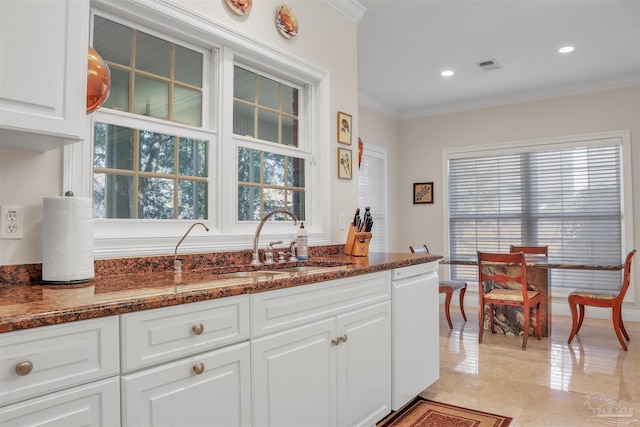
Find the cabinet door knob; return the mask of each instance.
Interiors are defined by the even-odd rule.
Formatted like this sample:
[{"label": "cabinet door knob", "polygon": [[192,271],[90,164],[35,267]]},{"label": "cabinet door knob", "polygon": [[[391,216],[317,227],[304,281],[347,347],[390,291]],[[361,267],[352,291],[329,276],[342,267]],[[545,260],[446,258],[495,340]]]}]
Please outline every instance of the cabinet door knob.
[{"label": "cabinet door knob", "polygon": [[201,362],[198,362],[193,366],[193,370],[196,375],[199,375],[203,373],[205,369],[205,365]]},{"label": "cabinet door knob", "polygon": [[27,360],[23,360],[18,363],[15,368],[17,375],[21,376],[25,376],[32,372],[33,368],[33,364],[32,362]]},{"label": "cabinet door knob", "polygon": [[346,334],[344,335],[339,338],[341,342],[346,342],[348,338]]},{"label": "cabinet door knob", "polygon": [[195,334],[197,335],[201,335],[204,331],[204,325],[201,323],[197,323],[199,324],[194,325],[192,329]]},{"label": "cabinet door knob", "polygon": [[331,340],[332,344],[335,346],[339,345],[341,341],[341,339],[339,338],[335,338]]}]

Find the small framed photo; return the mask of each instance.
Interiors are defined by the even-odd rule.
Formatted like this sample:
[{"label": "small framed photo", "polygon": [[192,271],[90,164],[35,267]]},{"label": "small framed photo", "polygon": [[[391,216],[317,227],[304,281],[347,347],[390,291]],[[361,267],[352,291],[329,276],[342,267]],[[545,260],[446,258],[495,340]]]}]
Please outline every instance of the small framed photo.
[{"label": "small framed photo", "polygon": [[413,183],[413,204],[434,204],[433,187],[433,182],[428,182],[424,183]]},{"label": "small framed photo", "polygon": [[337,139],[339,143],[351,145],[352,141],[352,116],[343,112],[338,112],[337,117]]},{"label": "small framed photo", "polygon": [[352,151],[348,149],[342,148],[338,148],[338,179],[352,179],[353,162],[352,161]]}]

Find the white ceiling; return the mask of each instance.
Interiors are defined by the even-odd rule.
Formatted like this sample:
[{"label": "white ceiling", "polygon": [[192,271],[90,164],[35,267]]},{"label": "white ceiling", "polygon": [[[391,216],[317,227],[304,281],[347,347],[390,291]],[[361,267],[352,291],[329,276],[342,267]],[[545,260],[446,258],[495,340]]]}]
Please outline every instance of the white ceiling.
[{"label": "white ceiling", "polygon": [[[366,10],[358,24],[358,61],[359,103],[396,118],[411,118],[528,100],[640,83],[640,0],[357,0]],[[495,59],[503,68],[490,71],[481,70],[475,63]],[[576,50],[569,54],[558,54],[558,48],[572,44]],[[444,78],[439,75],[445,69],[455,70],[454,77]]]}]

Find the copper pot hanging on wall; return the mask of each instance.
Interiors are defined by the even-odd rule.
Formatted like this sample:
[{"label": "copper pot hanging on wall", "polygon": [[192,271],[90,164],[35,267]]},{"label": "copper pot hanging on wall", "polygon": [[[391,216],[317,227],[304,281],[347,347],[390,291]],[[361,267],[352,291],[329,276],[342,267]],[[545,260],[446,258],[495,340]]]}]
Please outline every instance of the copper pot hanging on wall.
[{"label": "copper pot hanging on wall", "polygon": [[87,114],[91,113],[97,109],[105,102],[109,95],[110,89],[110,71],[108,65],[93,47],[89,47],[88,52],[87,88],[87,93],[86,110]]}]

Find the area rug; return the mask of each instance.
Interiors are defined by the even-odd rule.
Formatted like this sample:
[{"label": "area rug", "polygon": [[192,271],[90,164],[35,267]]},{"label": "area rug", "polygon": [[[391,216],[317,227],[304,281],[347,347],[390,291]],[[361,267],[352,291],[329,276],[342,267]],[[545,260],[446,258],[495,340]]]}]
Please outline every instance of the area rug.
[{"label": "area rug", "polygon": [[383,421],[378,427],[508,427],[513,418],[511,418],[489,413],[464,408],[428,400],[418,397],[398,412],[390,416],[389,419]]}]

